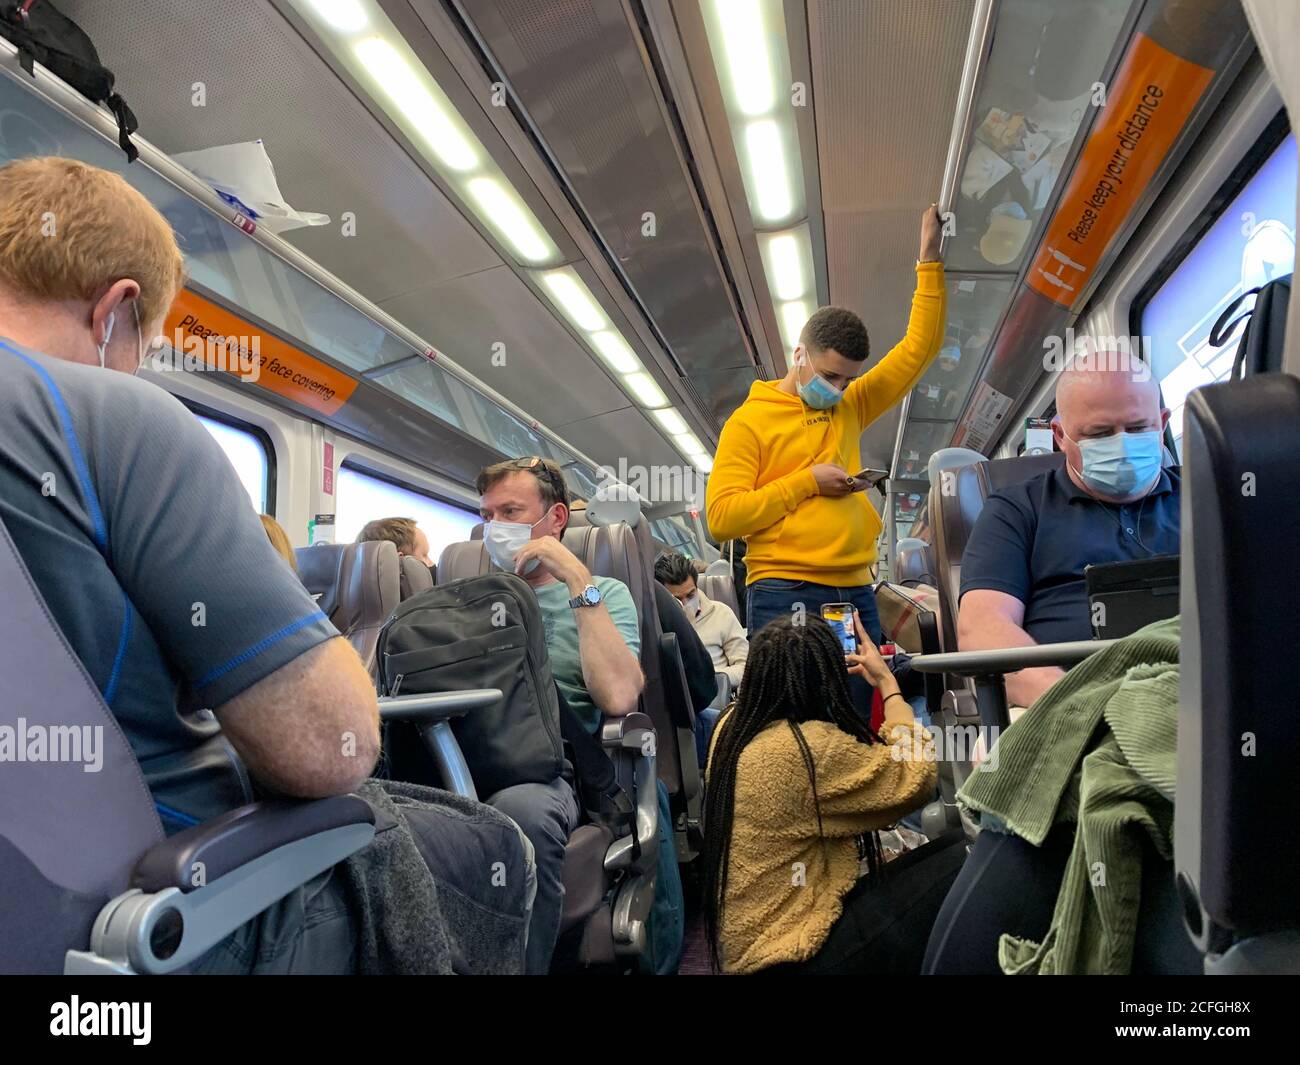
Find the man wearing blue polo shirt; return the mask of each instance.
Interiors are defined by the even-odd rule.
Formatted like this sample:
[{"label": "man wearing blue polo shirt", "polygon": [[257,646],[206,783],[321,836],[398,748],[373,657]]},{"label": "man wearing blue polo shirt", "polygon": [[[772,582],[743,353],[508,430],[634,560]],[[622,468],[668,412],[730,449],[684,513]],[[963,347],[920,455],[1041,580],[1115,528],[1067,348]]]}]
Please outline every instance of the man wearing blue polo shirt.
[{"label": "man wearing blue polo shirt", "polygon": [[[1053,435],[1066,460],[1063,466],[991,494],[986,502],[963,554],[958,639],[961,650],[979,650],[1089,639],[1092,635],[1084,575],[1084,566],[1179,553],[1180,474],[1176,468],[1162,469],[1162,433],[1169,416],[1148,366],[1135,357],[1117,352],[1098,352],[1079,357],[1062,371],[1057,384]],[[1057,667],[1026,669],[1006,676],[1008,702],[1027,708],[1065,673]]]}]

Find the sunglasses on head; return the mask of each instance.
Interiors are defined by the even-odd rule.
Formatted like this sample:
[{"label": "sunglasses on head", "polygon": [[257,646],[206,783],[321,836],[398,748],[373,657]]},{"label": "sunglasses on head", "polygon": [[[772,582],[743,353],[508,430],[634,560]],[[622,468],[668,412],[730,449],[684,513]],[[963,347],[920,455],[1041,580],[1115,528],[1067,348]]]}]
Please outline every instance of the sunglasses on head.
[{"label": "sunglasses on head", "polygon": [[521,470],[528,470],[540,477],[544,477],[554,490],[559,501],[564,502],[568,497],[567,489],[563,482],[542,458],[535,456],[528,456],[513,460],[510,464],[511,468]]}]

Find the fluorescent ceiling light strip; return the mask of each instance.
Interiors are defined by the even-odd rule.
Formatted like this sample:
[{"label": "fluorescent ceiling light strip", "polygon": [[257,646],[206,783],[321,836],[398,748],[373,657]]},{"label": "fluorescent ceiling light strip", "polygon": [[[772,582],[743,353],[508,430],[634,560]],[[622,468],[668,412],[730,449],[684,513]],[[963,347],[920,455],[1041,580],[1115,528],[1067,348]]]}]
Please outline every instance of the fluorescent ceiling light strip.
[{"label": "fluorescent ceiling light strip", "polygon": [[796,300],[781,304],[779,308],[784,338],[789,349],[793,349],[799,342],[799,335],[811,314],[806,300]]},{"label": "fluorescent ceiling light strip", "polygon": [[589,333],[607,329],[610,325],[581,280],[565,270],[547,272],[542,277],[542,281],[554,300],[578,328]]},{"label": "fluorescent ceiling light strip", "polygon": [[666,432],[675,437],[681,434],[689,432],[689,426],[675,408],[670,408],[655,410],[651,412],[655,419]]},{"label": "fluorescent ceiling light strip", "polygon": [[423,77],[392,44],[377,35],[360,40],[355,46],[355,51],[366,70],[400,113],[415,129],[441,162],[452,171],[463,172],[479,167],[479,153],[457,126],[450,114],[450,108],[444,105],[430,88],[434,83],[427,75]]},{"label": "fluorescent ceiling light strip", "polygon": [[753,117],[769,113],[776,106],[776,86],[762,6],[759,0],[717,0],[714,4],[715,18],[721,31],[723,51],[733,104],[744,115]]},{"label": "fluorescent ceiling light strip", "polygon": [[804,255],[800,237],[806,235],[802,229],[771,236],[767,242],[768,265],[774,298],[783,301],[797,300],[807,294],[807,284],[804,274]]},{"label": "fluorescent ceiling light strip", "polygon": [[513,191],[507,189],[503,182],[494,177],[476,177],[467,182],[467,189],[481,210],[483,218],[514,250],[518,256],[530,263],[543,262],[552,257],[553,249],[531,213]]},{"label": "fluorescent ceiling light strip", "polygon": [[353,33],[365,28],[368,22],[365,10],[357,0],[306,0],[309,4],[330,27],[341,33]]},{"label": "fluorescent ceiling light strip", "polygon": [[664,407],[668,405],[667,397],[652,378],[647,373],[640,372],[624,375],[623,380],[638,403],[648,408]]},{"label": "fluorescent ceiling light strip", "polygon": [[635,354],[620,334],[612,330],[606,329],[591,334],[589,338],[598,353],[610,367],[618,374],[634,373],[643,369]]},{"label": "fluorescent ceiling light strip", "polygon": [[780,125],[772,118],[749,122],[744,129],[743,136],[754,198],[752,208],[760,220],[766,222],[779,222],[789,217],[793,210],[791,184]]},{"label": "fluorescent ceiling light strip", "polygon": [[713,466],[713,459],[706,455],[702,454],[700,455],[689,456],[692,462],[701,472],[710,473]]},{"label": "fluorescent ceiling light strip", "polygon": [[696,436],[688,431],[675,436],[674,439],[678,446],[688,455],[692,455],[705,454],[703,446]]}]

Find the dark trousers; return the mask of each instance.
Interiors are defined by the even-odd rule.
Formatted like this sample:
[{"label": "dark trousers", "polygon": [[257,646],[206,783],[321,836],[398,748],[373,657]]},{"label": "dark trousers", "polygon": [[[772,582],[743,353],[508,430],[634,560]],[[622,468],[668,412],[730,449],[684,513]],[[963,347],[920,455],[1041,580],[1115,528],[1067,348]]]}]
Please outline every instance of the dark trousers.
[{"label": "dark trousers", "polygon": [[[1016,836],[987,830],[980,833],[937,918],[926,951],[923,973],[946,975],[999,975],[997,943],[1003,933],[1041,943],[1048,930],[1073,842],[1074,828],[1065,824],[1052,830],[1039,848]],[[1133,972],[1148,974],[1201,973],[1201,960],[1183,928],[1170,866],[1148,846],[1144,855],[1142,898],[1138,916]]]},{"label": "dark trousers", "polygon": [[547,784],[524,783],[503,789],[485,800],[488,804],[513,819],[534,847],[537,887],[529,928],[526,971],[531,975],[543,975],[548,972],[559,932],[564,897],[563,872],[566,844],[580,817],[573,789],[562,777]]},{"label": "dark trousers", "polygon": [[[808,614],[820,616],[821,606],[831,603],[848,602],[855,606],[865,630],[878,645],[881,639],[881,628],[873,589],[868,585],[833,587],[812,582],[770,578],[764,578],[749,585],[746,612],[746,626],[751,640],[768,622],[782,616],[790,616],[797,608]],[[849,679],[850,694],[860,715],[869,721],[872,689],[863,678],[852,675]]]},{"label": "dark trousers", "polygon": [[762,971],[767,975],[919,975],[928,935],[965,858],[965,844],[953,833],[887,863],[878,875],[863,877],[843,899],[843,912],[816,955],[804,962],[778,965]]},{"label": "dark trousers", "polygon": [[[314,878],[244,925],[197,961],[191,971],[207,974],[354,974],[358,968],[357,948],[358,926],[343,879],[336,866]],[[471,816],[431,803],[402,807],[405,826],[391,831],[409,831],[432,875],[438,894],[455,893],[488,918],[498,914],[515,921],[528,919],[538,884],[530,842],[517,825],[479,807],[484,816]],[[478,959],[456,957],[453,964],[457,973],[472,974],[478,969]],[[489,874],[495,863],[505,863],[504,877]]]}]

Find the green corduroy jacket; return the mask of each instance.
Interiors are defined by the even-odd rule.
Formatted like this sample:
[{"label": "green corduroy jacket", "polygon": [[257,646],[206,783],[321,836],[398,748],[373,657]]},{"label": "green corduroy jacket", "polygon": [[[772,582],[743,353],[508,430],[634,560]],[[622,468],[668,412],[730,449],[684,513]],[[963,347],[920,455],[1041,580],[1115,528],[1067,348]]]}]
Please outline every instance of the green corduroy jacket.
[{"label": "green corduroy jacket", "polygon": [[1074,842],[1048,932],[1040,944],[1003,934],[999,943],[999,964],[1008,974],[1127,974],[1131,964],[1142,878],[1142,838],[1148,838],[1161,856],[1172,859],[1179,668],[1179,618],[1152,624],[1074,667],[1000,737],[993,755],[968,780],[957,801],[988,826],[1004,829],[1040,846],[1054,825],[1065,823],[1076,825]]}]

